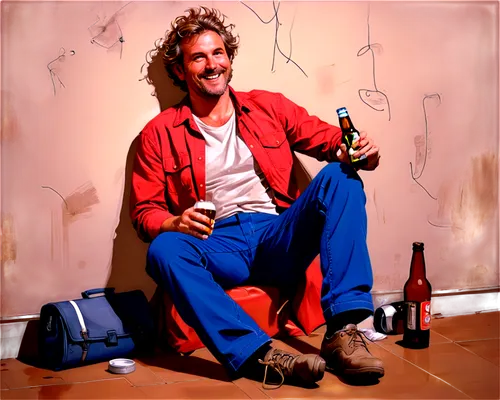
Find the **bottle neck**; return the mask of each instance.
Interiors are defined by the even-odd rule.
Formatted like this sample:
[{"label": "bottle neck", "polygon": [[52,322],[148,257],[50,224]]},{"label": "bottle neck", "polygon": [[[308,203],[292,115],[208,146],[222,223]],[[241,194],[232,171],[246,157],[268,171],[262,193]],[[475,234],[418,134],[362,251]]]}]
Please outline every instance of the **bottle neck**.
[{"label": "bottle neck", "polygon": [[347,116],[339,118],[339,120],[340,126],[342,130],[347,130],[349,131],[355,129],[349,116],[348,114]]},{"label": "bottle neck", "polygon": [[426,279],[426,272],[424,255],[422,250],[414,250],[412,256],[410,271],[410,279]]}]

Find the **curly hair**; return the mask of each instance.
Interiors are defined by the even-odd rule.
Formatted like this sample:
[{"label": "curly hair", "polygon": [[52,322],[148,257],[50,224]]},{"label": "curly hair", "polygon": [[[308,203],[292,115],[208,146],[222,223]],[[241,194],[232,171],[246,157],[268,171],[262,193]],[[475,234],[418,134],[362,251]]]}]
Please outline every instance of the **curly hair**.
[{"label": "curly hair", "polygon": [[178,16],[171,24],[171,30],[167,30],[164,37],[155,46],[154,51],[161,55],[165,69],[175,85],[180,87],[183,91],[187,92],[187,86],[185,81],[180,80],[174,72],[174,68],[176,64],[183,65],[183,55],[180,45],[183,38],[189,37],[200,34],[206,31],[213,31],[219,35],[224,43],[226,52],[230,61],[232,62],[237,53],[239,42],[239,36],[231,34],[234,24],[224,25],[226,16],[216,9],[210,9],[204,6],[200,6],[187,9],[188,16]]}]

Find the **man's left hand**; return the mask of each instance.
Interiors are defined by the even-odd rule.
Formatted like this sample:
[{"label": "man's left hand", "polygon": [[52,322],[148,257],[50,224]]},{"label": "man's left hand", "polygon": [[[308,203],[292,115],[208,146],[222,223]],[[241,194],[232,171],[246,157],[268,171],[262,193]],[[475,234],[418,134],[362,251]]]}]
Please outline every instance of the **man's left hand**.
[{"label": "man's left hand", "polygon": [[[362,161],[357,169],[368,170],[374,170],[379,164],[380,155],[379,152],[379,148],[375,144],[372,138],[367,136],[366,132],[360,132],[360,139],[353,144],[353,149],[356,150],[352,157],[359,159],[363,154],[366,155],[366,159]],[[341,144],[339,150],[337,153],[338,160],[345,163],[351,164],[350,158],[347,152],[346,144]]]}]

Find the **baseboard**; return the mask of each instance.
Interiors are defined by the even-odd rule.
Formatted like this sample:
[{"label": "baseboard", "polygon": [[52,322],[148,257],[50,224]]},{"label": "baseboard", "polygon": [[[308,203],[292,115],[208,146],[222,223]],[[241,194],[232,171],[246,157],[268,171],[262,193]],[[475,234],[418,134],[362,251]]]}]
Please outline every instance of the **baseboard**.
[{"label": "baseboard", "polygon": [[[445,317],[470,314],[493,311],[500,311],[500,287],[489,287],[489,288],[446,290],[437,291],[433,292],[431,306],[433,316],[441,316]],[[403,300],[404,296],[402,291],[374,291],[372,294],[375,308],[394,302]]]},{"label": "baseboard", "polygon": [[[493,288],[488,288],[460,290],[437,291],[433,294],[431,307],[433,316],[445,317],[495,311],[500,311],[500,288],[495,287]],[[36,335],[39,315],[26,315],[24,316],[4,317],[0,319],[0,359],[17,358],[20,353],[21,347],[31,346],[36,339]],[[390,303],[402,300],[403,296],[402,291],[374,291],[372,294],[375,308]]]}]

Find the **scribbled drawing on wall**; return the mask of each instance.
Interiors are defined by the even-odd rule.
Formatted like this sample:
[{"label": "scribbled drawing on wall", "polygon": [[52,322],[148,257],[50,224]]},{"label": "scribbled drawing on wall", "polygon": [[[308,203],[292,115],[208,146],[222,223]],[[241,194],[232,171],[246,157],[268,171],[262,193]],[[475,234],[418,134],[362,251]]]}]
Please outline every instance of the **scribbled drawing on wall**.
[{"label": "scribbled drawing on wall", "polygon": [[426,102],[431,100],[435,102],[438,107],[441,103],[441,96],[437,93],[432,93],[423,97],[422,104],[424,119],[424,135],[417,135],[414,139],[414,143],[416,148],[415,153],[415,169],[412,162],[410,160],[410,173],[412,178],[427,194],[431,199],[437,200],[437,197],[434,196],[417,180],[421,178],[426,166],[429,149],[429,123],[427,113]]},{"label": "scribbled drawing on wall", "polygon": [[[49,71],[53,88],[53,92],[55,96],[57,92],[55,78],[59,84],[59,88],[65,88],[64,84],[57,73],[57,68],[58,64],[65,61],[66,57],[66,51],[64,47],[60,47],[59,56],[48,63],[47,67]],[[77,53],[73,50],[68,51],[68,55],[72,56]]]},{"label": "scribbled drawing on wall", "polygon": [[370,6],[368,3],[367,32],[368,44],[362,47],[357,54],[358,57],[362,56],[368,52],[371,52],[372,63],[372,67],[373,89],[369,89],[363,88],[358,90],[358,94],[362,102],[374,110],[380,112],[387,110],[388,114],[388,120],[391,121],[391,113],[389,99],[383,92],[379,90],[376,81],[376,73],[375,50],[380,53],[383,51],[382,45],[378,43],[371,43],[370,32]]},{"label": "scribbled drawing on wall", "polygon": [[273,73],[276,72],[275,67],[276,55],[276,51],[286,59],[286,63],[290,62],[296,66],[302,73],[305,77],[309,77],[304,70],[291,58],[292,54],[292,32],[295,19],[295,13],[294,16],[289,33],[289,48],[290,48],[288,56],[281,50],[278,39],[279,29],[282,24],[279,19],[279,10],[281,3],[280,1],[273,0],[273,6],[274,14],[272,18],[266,21],[251,7],[245,3],[241,1],[240,2],[256,16],[262,23],[267,25],[273,21],[275,21],[275,26],[274,41],[272,61],[271,70]]},{"label": "scribbled drawing on wall", "polygon": [[[450,202],[448,190],[443,186],[439,195],[433,195],[419,180],[424,173],[428,158],[430,145],[429,136],[430,135],[427,102],[432,101],[436,107],[440,106],[442,101],[441,94],[435,93],[425,94],[422,100],[422,107],[424,118],[424,134],[414,136],[415,152],[415,167],[410,160],[410,175],[413,180],[430,198],[438,202],[437,218],[442,218],[445,210],[451,205],[451,224],[436,223],[427,215],[427,221],[432,227],[453,229],[455,233],[460,231],[462,236],[470,234],[470,229],[465,225],[472,220],[473,229],[480,229],[485,220],[476,215],[478,209],[487,209],[489,213],[492,208],[489,201],[488,207],[481,207],[482,203],[491,198],[487,194],[492,187],[498,187],[498,180],[497,159],[495,154],[488,154],[478,159],[473,158],[473,178],[461,184],[459,200]],[[495,199],[492,204],[497,204]],[[470,188],[474,186],[475,190]]]},{"label": "scribbled drawing on wall", "polygon": [[91,43],[108,50],[113,49],[116,45],[120,45],[120,60],[122,57],[124,40],[123,33],[117,18],[119,13],[132,2],[128,2],[119,9],[109,18],[104,17],[101,19],[98,15],[96,21],[87,28],[91,36]]},{"label": "scribbled drawing on wall", "polygon": [[[67,196],[63,197],[59,192],[50,186],[42,186],[42,188],[50,190],[62,199],[62,217],[60,212],[56,212],[52,211],[51,216],[51,258],[54,262],[57,253],[62,253],[62,265],[65,267],[69,265],[69,226],[79,218],[87,218],[91,216],[90,212],[93,206],[100,202],[95,188],[90,181],[80,186]],[[61,251],[56,251],[61,247]]]}]

